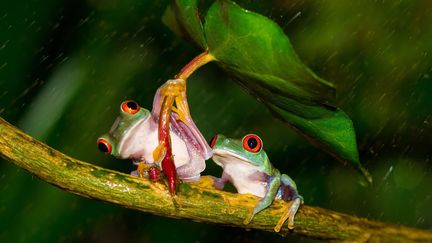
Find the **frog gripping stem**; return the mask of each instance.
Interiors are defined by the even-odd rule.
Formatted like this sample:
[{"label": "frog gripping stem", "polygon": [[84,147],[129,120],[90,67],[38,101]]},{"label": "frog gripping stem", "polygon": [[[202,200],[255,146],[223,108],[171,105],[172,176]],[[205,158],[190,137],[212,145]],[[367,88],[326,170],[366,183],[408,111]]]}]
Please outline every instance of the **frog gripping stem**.
[{"label": "frog gripping stem", "polygon": [[[188,110],[187,103],[184,97],[179,97],[178,92],[178,88],[175,88],[175,84],[167,83],[167,87],[162,93],[163,99],[159,115],[158,134],[159,145],[163,145],[165,151],[165,155],[161,163],[161,167],[168,183],[170,193],[174,196],[176,193],[178,179],[172,151],[170,133],[170,126],[171,112],[174,110],[179,116],[179,118],[184,118],[184,115],[190,113],[184,110]],[[184,81],[195,71],[200,67],[213,60],[215,58],[207,52],[204,52],[197,56],[184,67],[175,77]],[[178,109],[174,106],[174,102],[177,101]],[[171,93],[169,88],[172,88],[175,92]],[[183,122],[187,123],[186,119],[183,119]]]}]

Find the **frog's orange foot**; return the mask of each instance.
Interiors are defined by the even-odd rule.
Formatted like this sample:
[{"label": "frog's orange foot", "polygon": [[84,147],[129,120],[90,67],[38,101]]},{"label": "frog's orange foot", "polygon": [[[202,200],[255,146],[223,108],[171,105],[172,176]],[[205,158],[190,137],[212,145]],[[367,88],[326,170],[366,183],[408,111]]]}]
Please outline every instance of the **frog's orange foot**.
[{"label": "frog's orange foot", "polygon": [[153,166],[148,164],[147,164],[142,161],[138,163],[138,167],[137,168],[136,173],[138,177],[148,177],[148,175],[147,170]]},{"label": "frog's orange foot", "polygon": [[162,86],[161,91],[161,95],[162,97],[173,96],[175,100],[175,107],[173,104],[172,109],[177,115],[176,120],[179,120],[186,124],[190,124],[188,122],[188,117],[190,120],[190,114],[186,98],[186,81],[182,79],[171,79],[173,80],[169,80]]},{"label": "frog's orange foot", "polygon": [[279,220],[274,229],[275,232],[280,232],[281,229],[284,223],[288,220],[288,228],[289,230],[293,230],[294,228],[294,219],[297,212],[303,201],[302,197],[299,197],[289,202],[286,209],[284,214]]},{"label": "frog's orange foot", "polygon": [[168,80],[162,87],[161,91],[161,95],[164,97],[169,96],[179,96],[186,91],[186,81],[182,79],[171,79],[173,80]]},{"label": "frog's orange foot", "polygon": [[[187,116],[188,118],[189,116],[189,112],[186,112],[184,111],[180,108],[172,107],[172,111],[176,113],[178,116],[177,115],[176,120],[179,120],[183,122],[183,123],[188,125],[189,124]],[[178,104],[177,102],[176,104]]]},{"label": "frog's orange foot", "polygon": [[201,176],[198,181],[192,183],[196,183],[197,185],[198,186],[204,188],[214,188],[214,181],[216,178],[212,176]]},{"label": "frog's orange foot", "polygon": [[154,165],[155,163],[159,168],[160,170],[162,160],[165,156],[166,152],[165,143],[160,143],[155,149],[153,152]]}]

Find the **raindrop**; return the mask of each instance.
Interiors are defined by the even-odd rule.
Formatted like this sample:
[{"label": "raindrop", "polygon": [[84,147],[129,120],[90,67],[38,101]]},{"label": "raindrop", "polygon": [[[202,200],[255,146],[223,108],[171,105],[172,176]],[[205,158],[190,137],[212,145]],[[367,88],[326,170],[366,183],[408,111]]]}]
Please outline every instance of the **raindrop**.
[{"label": "raindrop", "polygon": [[386,173],[383,179],[383,181],[386,181],[391,173],[392,173],[394,167],[392,166],[394,165],[390,166],[388,171]]}]

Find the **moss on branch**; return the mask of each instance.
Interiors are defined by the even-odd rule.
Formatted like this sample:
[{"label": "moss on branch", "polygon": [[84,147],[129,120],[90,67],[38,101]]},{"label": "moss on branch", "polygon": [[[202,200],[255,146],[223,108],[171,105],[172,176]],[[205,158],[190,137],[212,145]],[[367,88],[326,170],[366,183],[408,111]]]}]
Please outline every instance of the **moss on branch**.
[{"label": "moss on branch", "polygon": [[[132,177],[128,175],[96,166],[70,157],[40,142],[16,128],[0,118],[0,156],[46,181],[65,190],[88,198],[92,198],[116,204],[120,206],[163,216],[177,218],[186,218],[191,220],[273,232],[273,228],[287,205],[284,201],[275,201],[271,207],[259,213],[249,225],[243,225],[243,221],[258,199],[251,195],[243,195],[215,190],[210,187],[205,177],[199,183],[185,184],[180,184],[178,196],[172,198],[164,183],[153,183],[145,179]],[[389,241],[432,241],[432,232],[395,225],[376,222],[316,207],[305,206],[301,207],[296,217],[296,229],[291,233],[311,238],[340,241],[376,242]],[[289,234],[286,224],[279,234]]]}]

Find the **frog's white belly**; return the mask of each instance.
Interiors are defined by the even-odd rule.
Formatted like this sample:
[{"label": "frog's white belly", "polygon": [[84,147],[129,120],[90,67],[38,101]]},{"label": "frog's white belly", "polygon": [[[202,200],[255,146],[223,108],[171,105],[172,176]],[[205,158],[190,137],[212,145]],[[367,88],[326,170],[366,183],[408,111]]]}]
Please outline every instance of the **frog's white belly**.
[{"label": "frog's white belly", "polygon": [[214,151],[213,158],[214,161],[223,168],[225,174],[227,174],[230,178],[231,183],[232,183],[240,194],[247,194],[247,193],[255,195],[259,197],[264,197],[266,193],[267,182],[265,181],[258,180],[256,174],[261,173],[256,166],[236,158],[230,157],[226,157],[223,155],[219,156],[219,154]]},{"label": "frog's white belly", "polygon": [[[144,160],[147,163],[154,163],[153,154],[154,149],[158,146],[158,131],[156,126],[156,129],[151,129],[150,122],[150,118],[144,121],[139,123],[128,131],[128,133],[124,138],[119,147],[119,154],[124,158],[132,158]],[[180,137],[173,133],[171,133],[172,150],[174,158],[174,162],[176,167],[177,168],[190,162],[190,158],[186,144]]]}]

